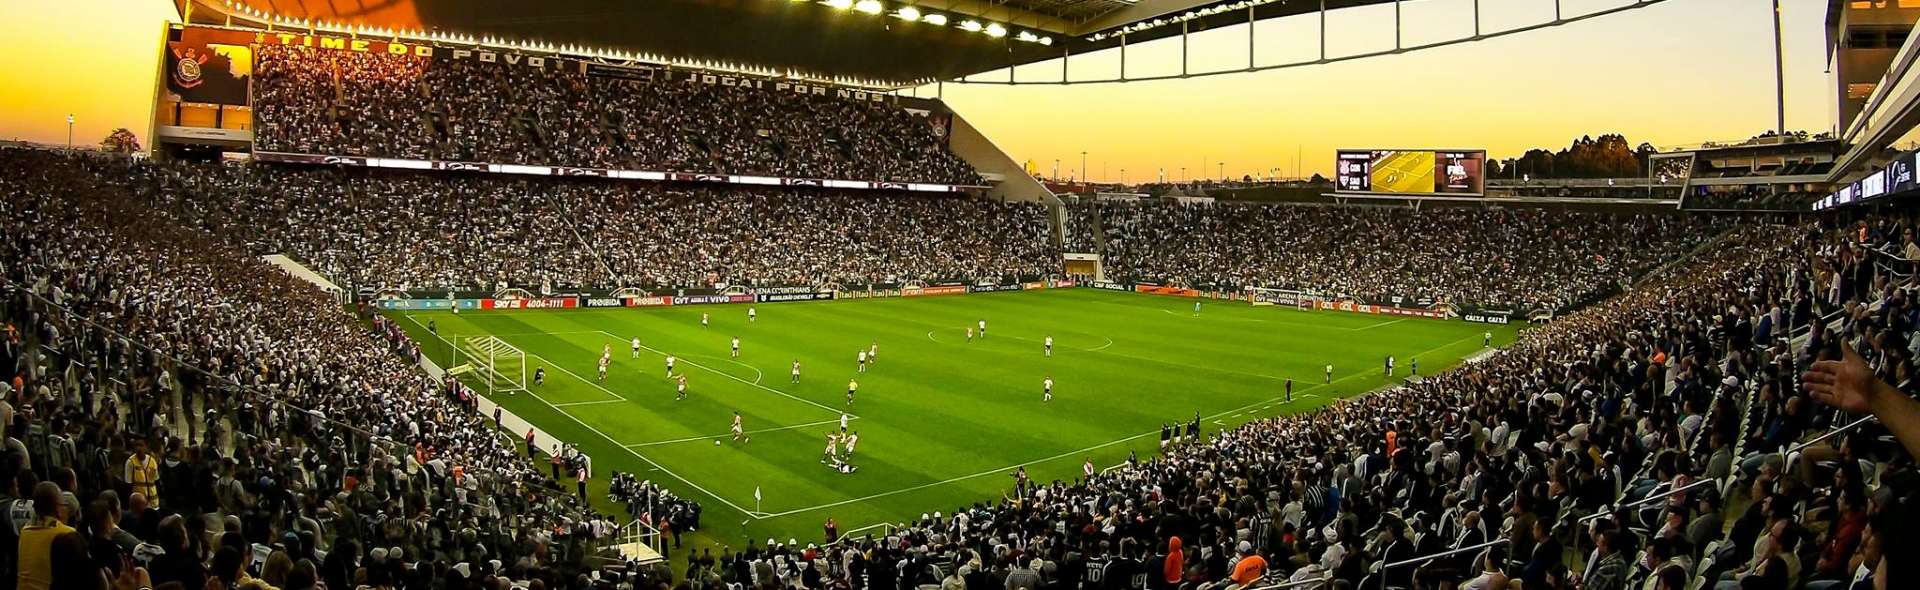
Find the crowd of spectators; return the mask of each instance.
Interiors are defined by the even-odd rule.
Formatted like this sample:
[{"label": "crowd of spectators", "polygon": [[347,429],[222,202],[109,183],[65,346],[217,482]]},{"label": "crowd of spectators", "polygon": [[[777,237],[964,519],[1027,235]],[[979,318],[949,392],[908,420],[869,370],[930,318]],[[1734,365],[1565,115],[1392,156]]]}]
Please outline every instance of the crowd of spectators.
[{"label": "crowd of spectators", "polygon": [[475,395],[457,382],[434,380],[414,365],[418,352],[391,323],[361,324],[330,297],[210,233],[176,224],[121,185],[137,175],[127,161],[0,149],[0,211],[13,225],[0,249],[0,316],[6,331],[0,350],[0,500],[11,525],[0,527],[0,576],[25,588],[406,588],[609,587],[628,569],[618,557],[601,561],[616,521],[587,509],[530,462],[536,441],[521,445],[475,409]]},{"label": "crowd of spectators", "polygon": [[1513,309],[1560,309],[1603,294],[1706,241],[1726,227],[1723,220],[1699,216],[1610,214],[1534,209],[1286,206],[1141,200],[1094,202],[1104,235],[1103,262],[1108,280],[1182,283],[1231,290],[1252,286],[1305,290],[1375,302],[1391,296]]},{"label": "crowd of spectators", "polygon": [[953,195],[801,188],[684,185],[559,178],[524,179],[496,176],[230,165],[151,165],[138,168],[145,198],[189,224],[243,243],[257,254],[284,253],[343,284],[414,290],[470,290],[644,287],[671,288],[769,284],[858,284],[993,280],[1044,277],[1057,263],[1043,204],[1005,203]]},{"label": "crowd of spectators", "polygon": [[1788,184],[1784,185],[1708,185],[1696,186],[1682,196],[1681,206],[1689,210],[1718,211],[1802,211],[1809,208],[1809,204],[1827,195],[1810,184]]},{"label": "crowd of spectators", "polygon": [[1062,246],[1063,252],[1076,253],[1097,253],[1097,240],[1096,234],[1098,223],[1094,207],[1080,206],[1078,201],[1073,201],[1074,205],[1065,207],[1065,218],[1063,226]]},{"label": "crowd of spectators", "polygon": [[934,119],[911,113],[895,104],[773,89],[711,84],[660,71],[651,80],[592,75],[577,66],[539,68],[507,60],[493,62],[267,45],[258,48],[253,86],[257,148],[269,151],[521,164],[839,179],[980,185],[982,177],[948,149]]},{"label": "crowd of spectators", "polygon": [[[742,552],[696,558],[686,567],[693,587],[997,590],[1179,590],[1262,587],[1291,582],[1295,588],[1636,589],[1880,589],[1912,587],[1920,486],[1920,407],[1911,373],[1920,338],[1913,279],[1877,262],[1861,236],[1883,222],[1837,228],[1759,223],[1734,229],[1698,254],[1623,294],[1523,333],[1514,345],[1457,369],[1305,414],[1257,421],[1202,440],[1178,441],[1161,456],[1069,481],[1020,486],[1003,500],[918,516],[878,533],[839,539],[831,519],[821,544],[769,539]],[[1869,410],[1882,421],[1796,446]]]}]

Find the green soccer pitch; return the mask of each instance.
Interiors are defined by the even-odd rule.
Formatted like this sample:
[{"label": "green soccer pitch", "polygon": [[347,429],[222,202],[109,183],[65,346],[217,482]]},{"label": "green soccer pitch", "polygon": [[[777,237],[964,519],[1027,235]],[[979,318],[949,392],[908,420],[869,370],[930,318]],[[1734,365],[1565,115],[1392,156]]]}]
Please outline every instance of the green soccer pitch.
[{"label": "green soccer pitch", "polygon": [[[452,355],[449,342],[491,334],[526,352],[529,380],[536,367],[546,368],[545,384],[494,401],[594,457],[593,496],[607,508],[603,487],[610,470],[635,473],[703,504],[702,535],[715,544],[773,537],[819,541],[823,521],[833,516],[843,533],[1000,498],[1013,484],[1009,474],[1023,464],[1036,482],[1077,478],[1086,459],[1103,469],[1123,463],[1131,450],[1144,460],[1157,454],[1160,425],[1202,417],[1203,435],[1251,420],[1306,411],[1389,383],[1382,370],[1386,355],[1397,357],[1396,383],[1416,357],[1423,372],[1441,371],[1482,350],[1483,333],[1491,328],[1496,347],[1513,339],[1517,327],[1208,301],[1196,315],[1192,299],[1083,289],[928,297],[758,304],[756,322],[748,322],[748,304],[534,311],[391,312],[431,357],[445,366]],[[854,474],[843,474],[821,464],[826,435],[846,412],[859,436]],[[688,382],[689,398],[678,402],[663,359],[672,353]],[[879,353],[864,375],[856,372],[856,353],[877,342]],[[734,411],[741,414],[751,442],[733,442],[728,432]],[[595,377],[603,345],[612,347],[613,365],[604,382]],[[985,319],[988,334],[968,342],[964,329]],[[853,406],[845,404],[848,380],[860,382]],[[1054,379],[1052,402],[1042,402],[1042,381]],[[790,383],[790,363],[801,362],[801,383]],[[1283,401],[1285,378],[1295,381],[1293,402]],[[730,359],[730,338],[741,339],[741,358]],[[629,349],[635,335],[644,346],[636,360]],[[1043,356],[1043,339],[1055,338],[1052,357]],[[1334,366],[1333,381],[1322,383],[1328,363]]]}]

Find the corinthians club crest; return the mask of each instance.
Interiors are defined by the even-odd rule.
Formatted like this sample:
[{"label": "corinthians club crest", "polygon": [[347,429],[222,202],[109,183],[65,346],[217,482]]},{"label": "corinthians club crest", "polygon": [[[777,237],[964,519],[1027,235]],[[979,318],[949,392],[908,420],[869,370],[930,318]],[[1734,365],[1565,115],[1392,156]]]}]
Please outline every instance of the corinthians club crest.
[{"label": "corinthians club crest", "polygon": [[210,59],[210,55],[200,52],[198,48],[188,47],[183,49],[179,48],[174,49],[177,60],[172,76],[176,85],[183,89],[188,89],[196,87],[204,81],[202,65]]}]

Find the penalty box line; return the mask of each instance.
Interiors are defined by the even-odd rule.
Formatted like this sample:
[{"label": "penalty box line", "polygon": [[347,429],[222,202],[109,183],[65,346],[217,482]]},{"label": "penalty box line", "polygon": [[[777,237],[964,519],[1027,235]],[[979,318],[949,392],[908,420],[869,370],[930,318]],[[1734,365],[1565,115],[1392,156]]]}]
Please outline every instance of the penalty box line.
[{"label": "penalty box line", "polygon": [[[598,435],[609,443],[627,452],[661,472],[743,514],[751,514],[755,511],[749,510],[673,471],[632,449],[627,447],[604,432],[534,393],[531,397],[553,409],[553,411],[566,417],[589,431]],[[560,370],[587,384],[616,397],[621,397],[594,382],[585,379],[562,368],[555,366]],[[435,337],[452,347],[453,343],[436,332]],[[425,328],[424,324],[416,318],[408,317]]]}]

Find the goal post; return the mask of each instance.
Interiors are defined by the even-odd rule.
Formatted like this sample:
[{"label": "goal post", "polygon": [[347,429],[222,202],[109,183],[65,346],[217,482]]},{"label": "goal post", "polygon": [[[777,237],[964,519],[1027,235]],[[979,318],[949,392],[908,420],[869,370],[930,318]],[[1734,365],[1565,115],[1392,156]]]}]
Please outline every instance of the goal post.
[{"label": "goal post", "polygon": [[478,336],[466,338],[461,344],[462,352],[467,355],[473,372],[478,373],[487,383],[489,392],[500,392],[511,393],[527,390],[527,362],[525,352],[495,336]]},{"label": "goal post", "polygon": [[1312,310],[1316,297],[1312,291],[1258,287],[1247,287],[1247,300],[1254,306],[1283,306],[1292,307],[1302,310]]}]

